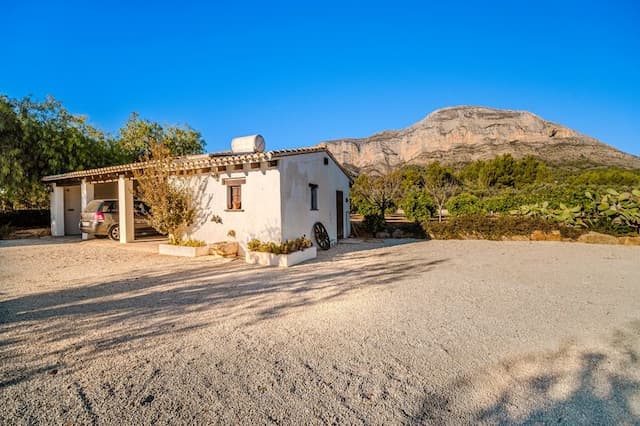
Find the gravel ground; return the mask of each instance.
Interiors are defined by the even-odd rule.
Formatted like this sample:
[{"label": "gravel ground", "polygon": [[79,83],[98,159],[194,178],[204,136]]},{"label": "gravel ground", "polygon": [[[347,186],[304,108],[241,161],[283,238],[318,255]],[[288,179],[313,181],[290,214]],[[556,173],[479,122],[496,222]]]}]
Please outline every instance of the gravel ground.
[{"label": "gravel ground", "polygon": [[483,423],[640,424],[640,247],[541,242],[446,241],[342,244],[309,263],[282,270],[248,266],[238,260],[170,258],[152,254],[153,244],[135,244],[125,247],[106,241],[73,242],[44,240],[0,243],[0,424],[29,424],[314,424]]}]

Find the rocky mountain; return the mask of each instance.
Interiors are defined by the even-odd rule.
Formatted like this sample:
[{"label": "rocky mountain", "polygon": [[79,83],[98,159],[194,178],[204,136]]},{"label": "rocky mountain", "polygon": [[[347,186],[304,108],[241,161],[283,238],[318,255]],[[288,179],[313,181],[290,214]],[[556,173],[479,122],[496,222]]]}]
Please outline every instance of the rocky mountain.
[{"label": "rocky mountain", "polygon": [[483,107],[459,106],[436,110],[420,121],[405,129],[384,131],[365,138],[327,141],[320,144],[327,147],[345,166],[355,171],[374,171],[381,172],[405,164],[425,164],[437,160],[446,164],[465,163],[480,159],[487,160],[503,154],[510,154],[517,158],[531,154],[554,163],[582,162],[631,168],[640,168],[640,157],[625,153],[595,139],[558,124],[547,121],[536,115],[525,111],[502,110]]}]

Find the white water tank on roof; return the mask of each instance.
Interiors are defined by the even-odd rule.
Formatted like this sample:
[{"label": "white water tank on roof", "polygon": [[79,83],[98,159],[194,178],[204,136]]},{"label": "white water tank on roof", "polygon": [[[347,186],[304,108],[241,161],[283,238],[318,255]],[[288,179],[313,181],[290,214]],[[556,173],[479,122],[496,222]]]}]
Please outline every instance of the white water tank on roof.
[{"label": "white water tank on roof", "polygon": [[231,144],[231,148],[233,153],[244,153],[263,152],[265,149],[265,142],[264,137],[258,134],[256,135],[252,135],[240,137],[233,138]]}]

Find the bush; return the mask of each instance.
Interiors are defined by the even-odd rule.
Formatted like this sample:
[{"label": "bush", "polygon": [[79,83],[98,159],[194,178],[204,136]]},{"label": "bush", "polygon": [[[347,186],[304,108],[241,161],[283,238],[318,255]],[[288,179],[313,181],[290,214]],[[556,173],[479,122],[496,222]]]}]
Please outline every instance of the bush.
[{"label": "bush", "polygon": [[160,144],[154,144],[144,159],[149,164],[142,170],[134,170],[139,196],[150,208],[149,220],[153,228],[162,234],[168,234],[170,244],[180,245],[180,242],[188,227],[192,225],[196,216],[196,208],[193,199],[193,191],[188,185],[175,179],[173,175],[173,161],[169,148]]},{"label": "bush", "polygon": [[576,238],[586,231],[581,229],[566,226],[548,221],[538,217],[518,216],[501,216],[494,218],[481,214],[455,216],[445,222],[427,222],[423,224],[425,231],[432,239],[465,239],[469,238],[478,239],[499,240],[504,237],[524,235],[529,236],[533,231],[540,230],[547,233],[558,229],[564,238]]},{"label": "bush", "polygon": [[467,193],[463,193],[453,197],[446,203],[446,207],[449,213],[449,215],[454,216],[474,214],[484,213],[484,210],[481,201],[477,196]]},{"label": "bush", "polygon": [[406,217],[418,223],[425,221],[434,216],[436,212],[436,207],[432,198],[424,191],[411,191],[402,201],[400,206],[403,210]]},{"label": "bush", "polygon": [[0,224],[0,239],[5,239],[12,235],[15,230],[15,228],[9,223],[4,223]]},{"label": "bush", "polygon": [[385,226],[385,220],[383,215],[377,214],[369,214],[364,216],[363,221],[363,225],[364,229],[374,235],[379,231],[384,230]]},{"label": "bush", "polygon": [[11,224],[17,228],[29,228],[50,227],[50,211],[47,209],[21,209],[19,210],[12,210],[0,212],[0,224]]},{"label": "bush", "polygon": [[517,216],[536,217],[569,226],[577,226],[615,235],[620,235],[635,232],[640,232],[640,189],[635,189],[630,192],[624,192],[620,193],[613,189],[607,189],[604,193],[596,194],[586,191],[584,195],[586,201],[572,205],[560,203],[558,208],[552,208],[549,201],[521,206],[510,213]]},{"label": "bush", "polygon": [[493,214],[505,214],[521,206],[529,203],[525,196],[513,193],[500,195],[485,198],[481,201],[484,211]]}]

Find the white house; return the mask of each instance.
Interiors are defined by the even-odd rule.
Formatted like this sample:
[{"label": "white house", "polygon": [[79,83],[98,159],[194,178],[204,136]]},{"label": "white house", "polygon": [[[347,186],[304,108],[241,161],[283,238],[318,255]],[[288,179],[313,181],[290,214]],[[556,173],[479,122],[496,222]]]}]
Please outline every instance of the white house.
[{"label": "white house", "polygon": [[[348,173],[324,147],[317,147],[272,151],[264,151],[264,139],[258,135],[234,139],[230,152],[181,157],[174,159],[176,179],[185,179],[192,188],[197,207],[197,219],[190,232],[190,237],[210,243],[229,240],[228,233],[233,232],[243,251],[250,239],[277,242],[300,237],[305,235],[313,240],[313,225],[318,222],[322,223],[328,232],[332,244],[350,235],[349,194],[351,179]],[[119,199],[119,207],[120,243],[133,242],[133,203],[134,191],[133,170],[144,169],[146,163],[133,163],[124,165],[67,173],[43,178],[51,187],[51,231],[53,236],[80,235],[79,223],[81,210],[93,199]]]}]

